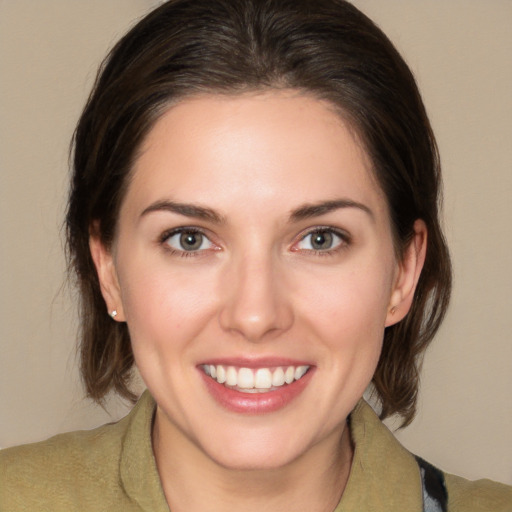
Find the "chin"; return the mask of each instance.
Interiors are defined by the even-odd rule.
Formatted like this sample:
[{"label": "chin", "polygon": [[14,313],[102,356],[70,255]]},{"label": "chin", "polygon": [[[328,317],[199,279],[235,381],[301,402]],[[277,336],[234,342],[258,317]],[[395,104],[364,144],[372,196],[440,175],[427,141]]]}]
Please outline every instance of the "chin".
[{"label": "chin", "polygon": [[228,469],[242,471],[272,470],[284,467],[296,460],[309,451],[314,443],[309,441],[295,431],[291,436],[290,429],[276,429],[275,425],[270,428],[249,428],[229,429],[222,435],[213,436],[205,439],[205,443],[198,442],[200,448],[210,459],[223,468]]},{"label": "chin", "polygon": [[259,453],[235,452],[230,449],[230,453],[214,454],[210,455],[211,459],[218,465],[225,469],[235,471],[266,471],[277,470],[286,466],[298,458],[297,455],[288,455],[280,453],[278,447],[275,447],[272,453],[260,450]]}]

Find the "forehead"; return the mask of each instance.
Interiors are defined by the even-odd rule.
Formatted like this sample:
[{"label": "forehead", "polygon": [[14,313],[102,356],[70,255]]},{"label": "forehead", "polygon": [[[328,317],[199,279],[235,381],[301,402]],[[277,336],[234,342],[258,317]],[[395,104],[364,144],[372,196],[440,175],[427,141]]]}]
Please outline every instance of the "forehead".
[{"label": "forehead", "polygon": [[146,203],[160,199],[178,199],[183,201],[210,204],[221,208],[234,200],[241,204],[259,201],[262,206],[273,201],[294,208],[297,202],[303,203],[334,199],[348,194],[351,199],[363,202],[383,202],[382,193],[373,176],[369,159],[354,133],[330,103],[293,91],[274,91],[265,93],[234,96],[206,95],[187,99],[171,107],[159,119],[144,141],[140,155],[136,162],[126,201],[139,203],[138,208],[144,208]]}]

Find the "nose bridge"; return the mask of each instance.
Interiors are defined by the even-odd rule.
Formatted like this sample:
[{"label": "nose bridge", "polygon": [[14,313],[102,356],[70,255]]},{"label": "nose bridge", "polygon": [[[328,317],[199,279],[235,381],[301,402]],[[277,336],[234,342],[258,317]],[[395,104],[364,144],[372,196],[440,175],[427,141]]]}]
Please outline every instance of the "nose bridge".
[{"label": "nose bridge", "polygon": [[287,329],[291,324],[293,317],[290,304],[285,290],[280,285],[282,283],[279,260],[271,251],[252,251],[248,250],[236,256],[230,263],[225,280],[225,288],[227,292],[221,313],[221,324],[224,329],[237,332],[249,341],[255,342],[265,339],[267,335]]}]

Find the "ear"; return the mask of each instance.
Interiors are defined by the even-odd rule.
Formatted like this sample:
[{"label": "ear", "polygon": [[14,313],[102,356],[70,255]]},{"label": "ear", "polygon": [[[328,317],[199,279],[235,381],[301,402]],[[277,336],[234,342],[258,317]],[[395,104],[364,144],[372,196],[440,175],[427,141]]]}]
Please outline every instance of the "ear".
[{"label": "ear", "polygon": [[107,307],[107,313],[112,316],[114,310],[117,314],[112,317],[115,321],[125,321],[125,317],[121,297],[120,289],[112,251],[103,244],[98,233],[98,229],[91,228],[89,239],[89,244],[91,255],[95,265],[100,285],[101,291]]},{"label": "ear", "polygon": [[404,318],[410,309],[413,301],[416,288],[424,263],[426,254],[427,238],[427,229],[423,220],[419,219],[414,222],[414,234],[399,263],[398,271],[391,295],[389,307],[385,325],[387,327],[397,323]]}]

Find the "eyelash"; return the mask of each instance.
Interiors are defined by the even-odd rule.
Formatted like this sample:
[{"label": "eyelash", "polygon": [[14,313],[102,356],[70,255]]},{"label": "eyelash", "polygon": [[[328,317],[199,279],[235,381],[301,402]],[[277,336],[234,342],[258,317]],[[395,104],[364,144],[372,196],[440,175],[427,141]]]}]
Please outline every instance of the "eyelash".
[{"label": "eyelash", "polygon": [[[301,235],[298,241],[293,244],[292,251],[297,252],[302,252],[319,256],[332,256],[345,249],[351,244],[351,238],[346,232],[326,226],[317,226]],[[159,244],[163,246],[171,255],[175,255],[181,257],[197,257],[202,255],[208,249],[186,251],[175,249],[169,245],[168,240],[172,237],[179,234],[201,234],[210,244],[215,245],[208,236],[205,231],[196,227],[178,227],[164,232],[159,238]],[[316,234],[324,234],[328,233],[340,239],[340,242],[333,248],[322,250],[293,248],[305,240],[309,236],[313,236]]]},{"label": "eyelash", "polygon": [[351,237],[346,232],[327,226],[318,226],[309,230],[300,237],[299,241],[294,244],[294,246],[304,241],[309,236],[313,236],[316,234],[321,234],[328,233],[340,239],[340,242],[332,248],[324,250],[304,249],[296,248],[295,251],[303,251],[316,256],[333,256],[342,251],[347,249],[351,244]]},{"label": "eyelash", "polygon": [[172,237],[176,235],[185,234],[199,234],[203,236],[210,244],[215,245],[211,241],[207,234],[202,230],[196,227],[179,227],[164,232],[159,238],[159,244],[163,246],[165,250],[169,252],[171,255],[175,255],[181,257],[196,257],[200,256],[204,253],[205,249],[201,250],[190,251],[182,250],[175,249],[169,245],[168,240]]}]

